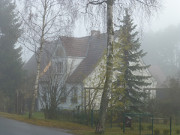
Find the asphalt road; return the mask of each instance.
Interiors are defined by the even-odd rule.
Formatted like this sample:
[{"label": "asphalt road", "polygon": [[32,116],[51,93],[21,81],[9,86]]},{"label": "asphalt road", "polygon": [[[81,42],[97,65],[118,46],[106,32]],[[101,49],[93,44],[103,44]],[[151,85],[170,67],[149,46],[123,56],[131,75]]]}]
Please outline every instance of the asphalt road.
[{"label": "asphalt road", "polygon": [[65,130],[58,129],[54,128],[50,128],[38,126],[33,125],[21,122],[0,117],[0,135],[71,135],[73,134],[66,133]]}]

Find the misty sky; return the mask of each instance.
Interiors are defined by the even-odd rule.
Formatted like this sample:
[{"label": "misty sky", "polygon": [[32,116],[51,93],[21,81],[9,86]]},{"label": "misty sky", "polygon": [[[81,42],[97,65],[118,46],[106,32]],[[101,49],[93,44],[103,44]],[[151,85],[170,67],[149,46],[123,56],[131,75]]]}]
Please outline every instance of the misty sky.
[{"label": "misty sky", "polygon": [[179,18],[180,11],[180,0],[161,0],[163,5],[162,6],[160,10],[158,11],[158,15],[157,13],[153,18],[152,16],[149,24],[147,24],[146,29],[147,31],[150,30],[156,31],[162,29],[163,29],[171,25],[180,25],[180,16]]},{"label": "misty sky", "polygon": [[[144,26],[144,31],[148,32],[149,31],[157,31],[165,28],[171,25],[180,25],[180,16],[179,18],[180,10],[180,0],[161,0],[162,2],[162,6],[160,10],[151,17],[148,21],[148,23],[146,22]],[[83,29],[82,24],[81,24],[80,28],[78,24],[75,30],[74,35],[76,37],[80,37],[85,36],[90,34],[85,30],[85,26]],[[24,61],[26,61],[31,57],[32,53],[28,53],[27,50],[23,52],[23,56],[22,56]]]},{"label": "misty sky", "polygon": [[[151,16],[149,20],[144,22],[143,28],[146,32],[149,31],[157,31],[165,28],[171,25],[180,25],[180,16],[179,18],[180,10],[180,0],[161,0],[162,5],[158,11],[158,12],[153,14],[153,16]],[[80,37],[88,35],[87,31],[82,29],[82,24],[81,27],[76,27],[74,34],[76,37]]]}]

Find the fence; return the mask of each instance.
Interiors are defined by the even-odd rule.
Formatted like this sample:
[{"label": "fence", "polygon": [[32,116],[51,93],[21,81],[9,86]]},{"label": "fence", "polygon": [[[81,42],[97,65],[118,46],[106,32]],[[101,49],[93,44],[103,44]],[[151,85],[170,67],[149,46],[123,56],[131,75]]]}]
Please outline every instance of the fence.
[{"label": "fence", "polygon": [[[109,110],[107,113],[106,128],[118,128],[120,132],[124,134],[125,135],[180,135],[180,119],[176,119],[174,118],[172,119],[167,117],[161,118],[163,117],[156,117],[150,114],[141,113],[141,114],[132,113],[120,114],[119,115],[115,117],[115,115],[113,111]],[[63,120],[62,119],[71,121],[86,125],[93,127],[95,127],[98,121],[99,111],[95,110],[90,110],[86,112],[76,110],[72,111],[66,110],[62,110],[60,111],[59,112],[59,119]]]},{"label": "fence", "polygon": [[[148,114],[136,114],[132,113],[130,114],[124,114],[123,128],[123,132],[125,135],[125,129],[128,130],[128,134],[132,134],[137,133],[139,135],[172,135],[172,119],[170,118],[163,118],[157,117],[159,118],[152,116],[154,115]],[[132,119],[127,119],[129,117]]]},{"label": "fence", "polygon": [[170,118],[154,118],[152,119],[153,123],[152,121],[153,125],[153,131],[154,135],[161,135],[159,134],[166,135],[172,135],[172,119]]},{"label": "fence", "polygon": [[151,134],[153,135],[153,121],[152,117],[154,117],[150,114],[136,113],[126,113],[125,115],[124,113],[123,122],[123,133],[125,134],[126,129],[128,133],[129,134],[133,134],[135,133],[139,135],[151,135]]}]

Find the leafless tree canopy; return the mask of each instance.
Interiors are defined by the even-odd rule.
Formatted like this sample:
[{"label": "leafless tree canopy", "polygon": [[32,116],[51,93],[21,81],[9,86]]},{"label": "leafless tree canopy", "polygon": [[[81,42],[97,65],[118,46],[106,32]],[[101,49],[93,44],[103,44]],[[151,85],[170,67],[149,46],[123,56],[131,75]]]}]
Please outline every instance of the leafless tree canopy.
[{"label": "leafless tree canopy", "polygon": [[51,42],[57,40],[61,36],[59,35],[64,35],[68,33],[71,31],[74,23],[74,19],[76,18],[76,14],[77,10],[75,7],[74,3],[69,0],[68,1],[60,0],[35,0],[37,1],[31,0],[24,0],[24,12],[18,12],[21,14],[24,33],[20,41],[23,45],[32,51],[36,54],[37,66],[37,70],[34,88],[31,111],[30,112],[30,117],[31,119],[33,109],[34,109],[35,104],[35,100],[37,97],[38,89],[40,74],[40,65],[42,57],[43,49],[45,46],[46,42]]},{"label": "leafless tree canopy", "polygon": [[65,0],[35,0],[37,1],[31,0],[24,0],[22,3],[24,2],[24,7],[20,12],[21,18],[22,16],[23,30],[24,30],[23,35],[20,41],[24,45],[29,49],[34,52],[39,48],[40,40],[41,36],[44,36],[44,40],[47,41],[53,41],[58,39],[60,35],[70,35],[74,26],[75,18],[76,20],[78,8],[76,7],[76,3],[73,2],[69,0],[63,1]]},{"label": "leafless tree canopy", "polygon": [[[161,7],[160,2],[162,0],[114,0],[114,6],[113,13],[114,19],[113,17],[114,26],[118,25],[119,24],[119,20],[121,20],[124,12],[124,9],[128,9],[133,15],[133,17],[139,20],[141,20],[148,19],[150,15],[151,16],[154,11],[156,12],[158,8],[160,8]],[[107,0],[80,0],[82,4],[80,5],[83,10],[84,8],[83,16],[84,14],[85,19],[84,19],[86,26],[92,29],[98,29],[103,32],[106,32],[106,17],[107,11],[106,13],[107,4]],[[116,30],[116,27],[115,28]]]}]

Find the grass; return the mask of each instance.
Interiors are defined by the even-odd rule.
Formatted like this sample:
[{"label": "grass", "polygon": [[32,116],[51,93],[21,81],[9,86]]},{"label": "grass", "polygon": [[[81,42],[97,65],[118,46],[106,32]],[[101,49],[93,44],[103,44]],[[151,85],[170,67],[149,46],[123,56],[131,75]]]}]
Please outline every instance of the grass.
[{"label": "grass", "polygon": [[5,117],[7,118],[16,120],[32,124],[40,126],[44,126],[58,128],[69,130],[73,133],[79,134],[81,135],[80,133],[82,132],[83,133],[87,132],[90,133],[94,131],[93,129],[87,126],[71,122],[60,121],[56,120],[50,120],[44,119],[44,117],[42,113],[35,113],[33,114],[33,118],[31,119],[28,118],[28,114],[22,115],[11,114],[2,112],[0,112],[0,116]]},{"label": "grass", "polygon": [[[44,126],[58,128],[69,130],[69,132],[70,132],[77,135],[95,135],[94,130],[95,132],[95,128],[92,128],[84,125],[71,122],[63,121],[54,120],[50,120],[44,119],[44,117],[43,113],[38,112],[33,114],[33,118],[31,119],[28,118],[28,113],[27,113],[24,115],[9,114],[9,113],[0,112],[0,116],[6,117],[7,118],[16,120],[32,124],[40,126]],[[115,128],[107,128],[105,134],[106,135],[120,135],[118,134],[122,133],[122,129],[118,127],[113,127]],[[134,133],[133,135],[135,135]]]},{"label": "grass", "polygon": [[[9,113],[0,112],[0,116],[6,117],[7,118],[16,120],[32,124],[40,126],[45,126],[50,127],[59,128],[67,130],[72,133],[78,135],[95,135],[94,130],[95,132],[95,128],[92,128],[88,126],[76,123],[63,120],[54,120],[44,119],[44,117],[43,113],[39,112],[37,112],[33,114],[33,118],[31,119],[28,118],[28,113],[27,113],[24,115],[9,114]],[[106,128],[106,130],[105,135],[118,135],[123,134],[121,128],[117,126],[113,125],[115,127],[111,128]],[[126,131],[124,135],[139,135],[139,132],[138,127],[139,129],[138,123],[133,123],[133,131],[132,128],[126,128]],[[162,135],[163,132],[167,132],[168,131],[164,131],[169,129],[169,124],[154,124],[154,129],[158,129],[160,131],[160,135]],[[143,123],[142,122],[143,129],[141,133],[143,134],[141,135],[150,134],[151,134],[152,131],[150,129],[151,124]],[[173,128],[172,133],[174,135],[180,135],[180,125],[175,125],[171,128]],[[107,127],[109,127],[108,125]]]}]

